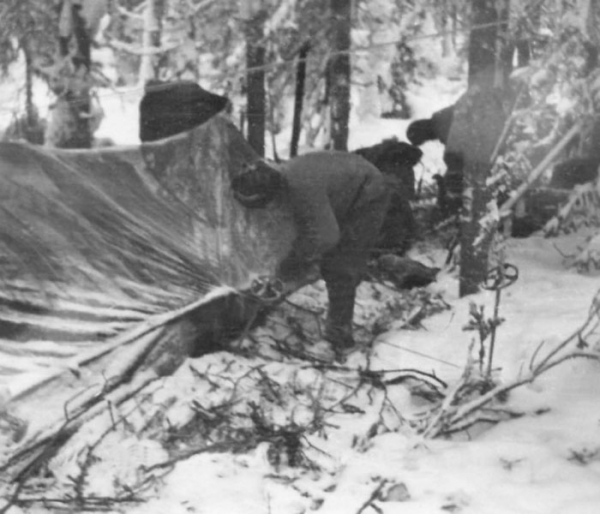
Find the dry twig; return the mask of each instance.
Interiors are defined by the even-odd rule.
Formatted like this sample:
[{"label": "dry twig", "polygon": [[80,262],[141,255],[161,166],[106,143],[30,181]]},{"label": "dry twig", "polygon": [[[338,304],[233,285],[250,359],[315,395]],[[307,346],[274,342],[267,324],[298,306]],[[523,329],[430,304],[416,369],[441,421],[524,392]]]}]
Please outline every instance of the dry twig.
[{"label": "dry twig", "polygon": [[424,437],[431,438],[457,431],[462,427],[470,426],[479,420],[490,420],[477,413],[494,400],[505,398],[508,392],[523,385],[531,383],[544,373],[553,368],[571,359],[582,358],[600,360],[600,353],[584,349],[587,345],[586,340],[593,335],[598,336],[597,330],[600,325],[600,292],[595,296],[586,320],[583,325],[538,360],[542,345],[536,348],[531,359],[528,372],[506,384],[500,384],[473,399],[465,401],[465,398],[469,398],[477,385],[473,380],[472,373],[473,366],[472,361],[468,363],[462,376],[450,390],[441,405],[434,410],[435,414],[429,419],[423,432]]},{"label": "dry twig", "polygon": [[384,487],[388,484],[388,480],[383,479],[373,491],[369,497],[361,506],[357,511],[356,514],[361,514],[367,507],[371,506],[375,508],[375,510],[380,510],[374,506],[373,503],[379,496]]}]

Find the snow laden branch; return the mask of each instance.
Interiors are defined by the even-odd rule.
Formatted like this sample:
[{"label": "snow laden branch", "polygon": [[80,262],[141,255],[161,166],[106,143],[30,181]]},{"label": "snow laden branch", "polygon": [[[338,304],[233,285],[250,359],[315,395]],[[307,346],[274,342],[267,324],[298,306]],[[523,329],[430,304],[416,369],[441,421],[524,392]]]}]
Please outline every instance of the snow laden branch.
[{"label": "snow laden branch", "polygon": [[516,388],[533,382],[544,373],[567,361],[577,358],[600,360],[599,345],[600,341],[598,329],[600,325],[600,290],[593,299],[585,322],[566,339],[544,352],[545,343],[541,342],[531,357],[527,371],[523,372],[515,379],[507,383],[493,386],[478,373],[476,362],[471,356],[472,344],[469,353],[469,357],[464,372],[458,381],[448,391],[444,399],[430,414],[422,431],[424,438],[433,438],[463,430],[481,421],[496,422],[503,418],[517,415],[498,405],[504,402],[508,393]]},{"label": "snow laden branch", "polygon": [[[481,229],[478,237],[474,243],[479,246],[489,234],[493,233],[496,229],[500,221],[510,216],[512,211],[525,194],[538,180],[542,175],[557,158],[567,145],[581,132],[584,125],[584,121],[580,121],[572,127],[548,153],[540,163],[532,170],[524,181],[516,190],[512,192],[510,198],[499,208],[492,208],[479,222]],[[499,146],[504,139],[513,119],[511,116],[506,123],[493,156],[492,162],[495,162]],[[493,186],[495,182],[500,181],[500,175],[497,172],[488,179],[487,186]]]}]

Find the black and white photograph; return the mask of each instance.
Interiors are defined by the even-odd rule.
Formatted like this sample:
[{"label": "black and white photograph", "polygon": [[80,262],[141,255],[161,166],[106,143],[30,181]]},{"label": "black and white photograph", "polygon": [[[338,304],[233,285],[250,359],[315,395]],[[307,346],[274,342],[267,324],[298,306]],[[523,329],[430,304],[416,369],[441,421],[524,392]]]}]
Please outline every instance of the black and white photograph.
[{"label": "black and white photograph", "polygon": [[600,503],[600,0],[0,0],[0,514],[599,514]]}]

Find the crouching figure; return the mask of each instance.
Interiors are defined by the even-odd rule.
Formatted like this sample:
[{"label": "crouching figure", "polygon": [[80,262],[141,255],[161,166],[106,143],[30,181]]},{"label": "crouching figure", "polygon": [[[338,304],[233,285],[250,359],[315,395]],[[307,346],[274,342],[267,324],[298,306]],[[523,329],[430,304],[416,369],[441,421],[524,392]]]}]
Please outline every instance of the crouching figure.
[{"label": "crouching figure", "polygon": [[277,198],[291,206],[297,230],[297,236],[290,252],[278,266],[277,276],[283,283],[302,285],[304,279],[317,267],[325,282],[328,295],[328,309],[325,330],[325,339],[331,342],[337,355],[344,356],[355,348],[352,327],[356,290],[366,271],[369,255],[378,238],[388,208],[390,193],[384,177],[378,169],[361,157],[350,153],[331,151],[320,151],[300,156],[277,166],[258,161],[234,178],[232,185],[236,199],[248,208],[264,208]]}]

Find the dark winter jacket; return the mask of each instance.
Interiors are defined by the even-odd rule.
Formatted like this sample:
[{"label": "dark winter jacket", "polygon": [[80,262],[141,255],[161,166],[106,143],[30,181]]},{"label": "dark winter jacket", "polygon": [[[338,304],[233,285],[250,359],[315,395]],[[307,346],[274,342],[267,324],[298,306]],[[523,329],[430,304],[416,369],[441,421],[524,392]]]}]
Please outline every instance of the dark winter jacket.
[{"label": "dark winter jacket", "polygon": [[293,211],[297,226],[297,238],[294,251],[297,257],[310,261],[316,259],[336,246],[347,223],[351,221],[353,207],[359,202],[369,201],[364,195],[373,196],[374,208],[385,208],[388,194],[384,178],[378,169],[361,157],[349,153],[333,151],[319,151],[300,156],[281,165],[281,170],[285,178],[287,199]]}]

